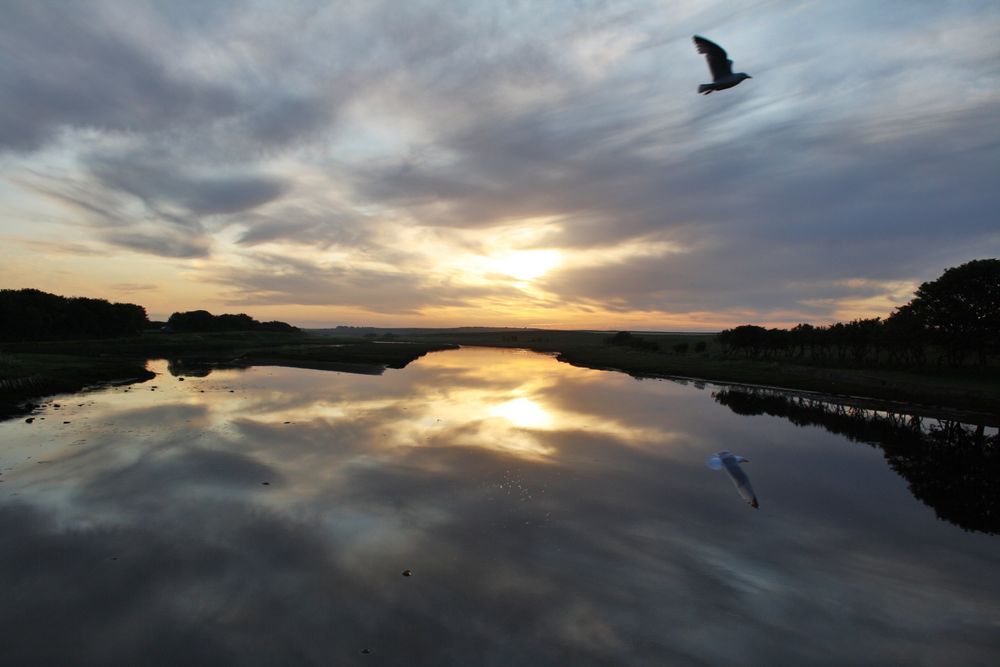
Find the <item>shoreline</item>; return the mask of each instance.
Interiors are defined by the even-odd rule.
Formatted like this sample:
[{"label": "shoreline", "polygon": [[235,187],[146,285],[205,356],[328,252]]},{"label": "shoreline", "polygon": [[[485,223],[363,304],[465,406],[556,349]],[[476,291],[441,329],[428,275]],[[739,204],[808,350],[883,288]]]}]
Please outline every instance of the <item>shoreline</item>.
[{"label": "shoreline", "polygon": [[[753,388],[768,388],[816,397],[822,396],[845,405],[862,405],[929,416],[972,418],[979,423],[1000,424],[1000,373],[936,372],[930,369],[912,370],[878,367],[854,368],[798,364],[790,360],[748,360],[724,355],[712,350],[711,343],[707,354],[674,354],[664,351],[649,351],[606,344],[604,335],[579,332],[534,332],[516,339],[500,334],[427,335],[426,339],[448,341],[470,346],[528,349],[535,352],[555,355],[558,360],[578,367],[620,372],[636,377],[679,379]],[[669,335],[670,342],[690,342],[707,341],[715,337],[696,334]]]},{"label": "shoreline", "polygon": [[[850,406],[1000,426],[1000,378],[985,375],[920,373],[880,368],[833,368],[774,361],[745,360],[718,355],[676,354],[639,350],[606,344],[602,333],[538,331],[516,337],[506,333],[444,334],[401,337],[390,345],[378,341],[310,334],[289,336],[249,334],[154,335],[131,339],[9,345],[0,363],[0,418],[27,413],[32,399],[50,395],[78,392],[96,384],[142,382],[155,376],[144,368],[148,359],[165,358],[174,362],[226,366],[272,365],[334,371],[376,373],[386,368],[401,368],[428,353],[466,346],[520,349],[554,356],[559,361],[583,368],[619,372],[635,377],[704,382],[725,386],[769,389]],[[677,334],[676,339],[694,339],[694,335]],[[70,346],[77,355],[60,353]]]},{"label": "shoreline", "polygon": [[[209,334],[141,337],[136,339],[68,341],[10,345],[0,358],[0,420],[30,413],[38,400],[48,396],[77,393],[90,387],[145,382],[157,376],[145,367],[149,359],[165,359],[197,366],[219,367],[278,366],[378,375],[386,369],[400,369],[429,352],[459,348],[453,343],[400,341],[399,345],[385,345],[365,340],[333,341],[319,337],[304,337],[300,335],[244,335],[229,333],[217,335]],[[78,354],[65,354],[61,351],[71,344]]]},{"label": "shoreline", "polygon": [[[156,376],[145,368],[146,360],[120,359],[91,359],[59,355],[59,359],[36,362],[36,372],[18,377],[0,378],[0,420],[18,417],[29,413],[36,407],[36,402],[51,396],[79,394],[91,390],[109,386],[134,384],[149,381]],[[60,363],[71,360],[68,368]]]},{"label": "shoreline", "polygon": [[595,364],[578,356],[559,353],[556,357],[559,361],[583,368],[621,372],[638,379],[650,378],[704,382],[730,387],[773,390],[847,406],[910,414],[925,417],[948,419],[1000,427],[1000,403],[995,411],[990,409],[991,400],[975,396],[974,407],[959,406],[958,402],[972,398],[964,392],[936,393],[930,388],[910,388],[904,390],[890,385],[875,386],[823,376],[824,372],[836,375],[851,373],[842,369],[808,369],[817,371],[816,376],[797,376],[793,373],[779,371],[771,380],[743,377],[734,377],[730,374],[709,372],[693,374],[688,373],[631,368],[627,365]]},{"label": "shoreline", "polygon": [[772,391],[790,396],[850,407],[950,421],[955,421],[1000,428],[1000,415],[987,412],[931,405],[921,403],[798,388],[768,384],[712,379],[701,377],[662,373],[634,373],[621,368],[588,366],[557,358],[560,361],[577,367],[625,374],[638,380],[650,379],[709,384],[724,388]]}]

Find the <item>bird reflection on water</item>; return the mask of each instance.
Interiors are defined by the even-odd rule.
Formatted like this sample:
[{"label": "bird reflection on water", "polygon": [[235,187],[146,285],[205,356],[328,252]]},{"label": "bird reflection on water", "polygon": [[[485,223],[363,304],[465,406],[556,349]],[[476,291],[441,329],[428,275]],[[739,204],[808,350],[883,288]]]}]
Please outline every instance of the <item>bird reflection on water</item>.
[{"label": "bird reflection on water", "polygon": [[754,510],[760,507],[755,493],[751,485],[749,478],[740,465],[750,461],[744,457],[736,455],[728,451],[724,450],[719,452],[708,460],[708,465],[714,470],[724,469],[730,478],[740,495]]},{"label": "bird reflection on water", "polygon": [[933,508],[938,517],[966,530],[1000,535],[1000,436],[996,427],[987,428],[983,423],[965,423],[951,419],[928,419],[905,413],[852,406],[815,397],[796,396],[764,388],[720,389],[713,395],[716,401],[740,415],[769,415],[786,419],[798,426],[819,426],[829,432],[880,448],[889,466],[906,480],[913,496]]}]

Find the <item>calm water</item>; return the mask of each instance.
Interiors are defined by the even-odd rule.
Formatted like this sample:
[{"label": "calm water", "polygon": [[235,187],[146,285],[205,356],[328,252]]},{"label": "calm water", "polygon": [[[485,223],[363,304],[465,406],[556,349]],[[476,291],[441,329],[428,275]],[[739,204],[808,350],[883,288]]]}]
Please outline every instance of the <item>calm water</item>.
[{"label": "calm water", "polygon": [[[161,375],[151,382],[55,399],[26,424],[23,418],[0,423],[0,665],[585,665],[1000,664],[1000,522],[997,430],[845,411],[768,392],[752,393],[576,368],[530,352],[473,349],[431,354],[403,370],[372,376],[268,367],[175,378],[163,361],[149,365]],[[725,474],[706,467],[707,457],[724,448],[743,456],[761,509],[749,507]]]}]

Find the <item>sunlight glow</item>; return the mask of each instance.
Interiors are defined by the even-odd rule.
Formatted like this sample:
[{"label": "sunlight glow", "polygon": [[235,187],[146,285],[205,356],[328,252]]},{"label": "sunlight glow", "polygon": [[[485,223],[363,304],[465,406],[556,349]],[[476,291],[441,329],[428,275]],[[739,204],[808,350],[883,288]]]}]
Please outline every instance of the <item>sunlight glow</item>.
[{"label": "sunlight glow", "polygon": [[498,273],[512,277],[520,281],[530,281],[540,277],[561,263],[561,254],[559,250],[550,249],[512,251],[501,255],[486,258],[484,263],[487,272]]},{"label": "sunlight glow", "polygon": [[491,416],[496,416],[504,418],[516,426],[526,428],[549,428],[552,424],[552,417],[537,402],[522,397],[505,402],[493,408],[490,412]]}]

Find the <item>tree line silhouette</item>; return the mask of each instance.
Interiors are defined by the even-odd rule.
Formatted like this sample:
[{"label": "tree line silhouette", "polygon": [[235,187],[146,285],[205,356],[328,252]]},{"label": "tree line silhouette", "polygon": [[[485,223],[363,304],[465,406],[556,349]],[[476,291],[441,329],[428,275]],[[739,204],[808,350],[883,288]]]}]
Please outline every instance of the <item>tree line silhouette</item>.
[{"label": "tree line silhouette", "polygon": [[236,314],[223,314],[216,316],[205,310],[176,312],[171,315],[166,324],[166,329],[170,331],[183,332],[221,332],[244,331],[269,331],[291,333],[300,331],[298,328],[280,321],[261,322],[244,313]]},{"label": "tree line silhouette", "polygon": [[799,324],[792,329],[768,328],[752,325],[744,325],[722,331],[717,338],[731,353],[746,357],[763,359],[792,358],[801,361],[839,365],[917,367],[933,364],[959,367],[970,363],[985,369],[992,357],[1000,353],[1000,259],[972,260],[960,266],[948,269],[938,279],[922,284],[911,301],[884,319],[876,317],[822,326]]},{"label": "tree line silhouette", "polygon": [[[30,288],[21,290],[0,289],[0,342],[29,342],[33,341],[108,338],[137,335],[153,327],[143,306],[130,303],[113,303],[103,299],[61,296]],[[186,332],[270,331],[291,333],[298,332],[298,328],[281,321],[260,322],[245,314],[224,314],[216,316],[204,310],[173,313],[163,329],[167,331]]]},{"label": "tree line silhouette", "polygon": [[149,325],[145,308],[137,304],[125,303],[112,303],[106,300],[80,297],[64,297],[34,289],[1,289],[0,294],[0,341],[10,342],[110,337],[136,335]]}]

